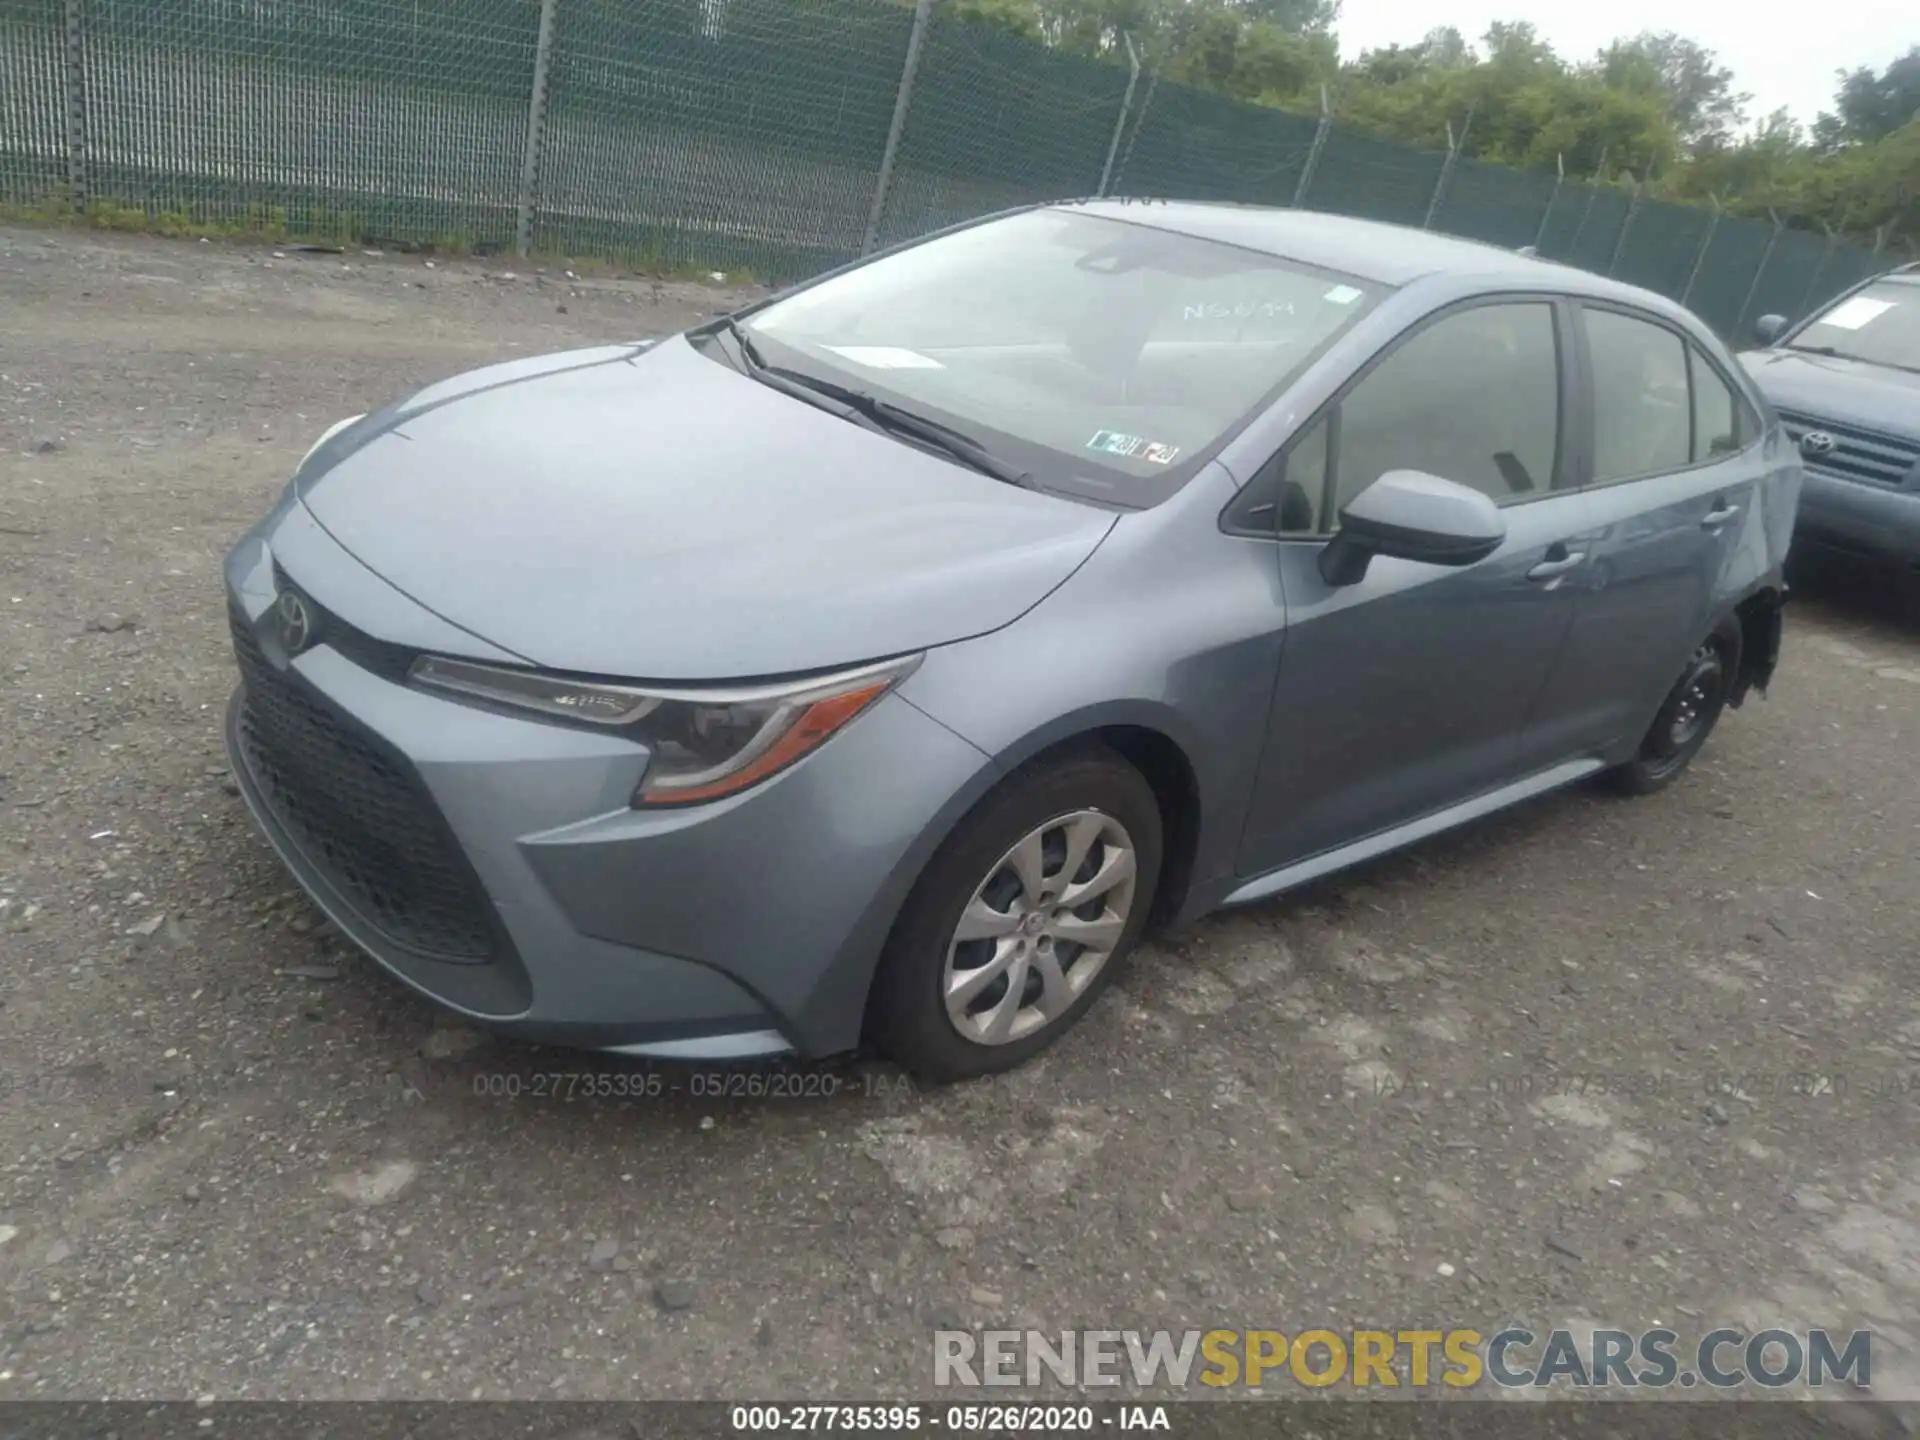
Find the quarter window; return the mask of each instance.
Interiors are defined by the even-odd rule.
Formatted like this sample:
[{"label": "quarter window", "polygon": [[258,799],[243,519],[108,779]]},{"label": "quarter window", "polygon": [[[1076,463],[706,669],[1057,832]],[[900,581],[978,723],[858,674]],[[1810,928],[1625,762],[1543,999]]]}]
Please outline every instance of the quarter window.
[{"label": "quarter window", "polygon": [[1742,448],[1752,433],[1746,418],[1747,405],[1727,383],[1716,368],[1696,349],[1689,347],[1693,386],[1693,459],[1698,461],[1736,452]]},{"label": "quarter window", "polygon": [[1321,518],[1337,523],[1337,511],[1384,474],[1395,469],[1421,470],[1481,491],[1502,502],[1523,499],[1552,489],[1561,425],[1557,344],[1551,305],[1542,301],[1478,306],[1446,316],[1420,330],[1391,352],[1339,405],[1333,462],[1337,472],[1335,515]]},{"label": "quarter window", "polygon": [[1693,414],[1686,343],[1666,328],[1611,311],[1587,309],[1584,316],[1593,375],[1594,427],[1594,482],[1605,483],[1686,468],[1693,459]]},{"label": "quarter window", "polygon": [[1330,416],[1322,416],[1286,453],[1278,480],[1276,503],[1277,528],[1281,534],[1313,534],[1325,527],[1321,513],[1327,491]]}]

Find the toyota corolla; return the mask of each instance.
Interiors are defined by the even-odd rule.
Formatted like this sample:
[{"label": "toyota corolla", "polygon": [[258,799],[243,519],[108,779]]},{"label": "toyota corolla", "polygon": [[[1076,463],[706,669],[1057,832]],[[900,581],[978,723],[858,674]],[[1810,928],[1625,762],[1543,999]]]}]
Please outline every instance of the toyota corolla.
[{"label": "toyota corolla", "polygon": [[1590,775],[1642,793],[1674,780],[1727,709],[1767,683],[1779,651],[1781,571],[1801,482],[1796,453],[1742,368],[1691,314],[1651,293],[1498,249],[1355,219],[1230,206],[1086,202],[999,215],[881,255],[679,336],[498,365],[439,384],[325,434],[225,566],[239,670],[227,735],[244,801],[289,868],[340,928],[394,975],[447,1008],[527,1039],[705,1060],[828,1055],[870,1043],[930,1078],[1011,1067],[1053,1042],[1093,1005],[1145,928],[1249,902]]}]

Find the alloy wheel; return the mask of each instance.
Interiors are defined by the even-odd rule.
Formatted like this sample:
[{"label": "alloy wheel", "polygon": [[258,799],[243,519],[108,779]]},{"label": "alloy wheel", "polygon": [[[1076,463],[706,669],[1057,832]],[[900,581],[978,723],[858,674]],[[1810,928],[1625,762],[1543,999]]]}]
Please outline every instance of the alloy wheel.
[{"label": "alloy wheel", "polygon": [[964,1038],[983,1045],[1005,1044],[1032,1035],[1064,1016],[1108,962],[1126,930],[1136,896],[1137,864],[1134,842],[1117,819],[1096,810],[1081,810],[1046,821],[1009,848],[978,886],[964,908],[948,947],[941,988],[949,1020]]}]

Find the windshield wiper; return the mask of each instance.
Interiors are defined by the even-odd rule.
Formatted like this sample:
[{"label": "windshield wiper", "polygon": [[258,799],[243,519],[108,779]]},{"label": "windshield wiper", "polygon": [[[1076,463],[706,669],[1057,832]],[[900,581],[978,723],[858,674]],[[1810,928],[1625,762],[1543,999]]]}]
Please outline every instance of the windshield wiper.
[{"label": "windshield wiper", "polygon": [[1793,345],[1785,348],[1795,352],[1819,355],[1824,357],[1845,359],[1858,363],[1896,369],[1913,373],[1920,373],[1920,367],[1902,364],[1889,360],[1877,360],[1847,352],[1830,345]]},{"label": "windshield wiper", "polygon": [[1829,345],[1792,345],[1785,348],[1800,353],[1813,354],[1831,358],[1840,358],[1865,363],[1862,358]]},{"label": "windshield wiper", "polygon": [[741,367],[748,376],[784,394],[879,433],[886,433],[886,428],[856,405],[830,392],[807,377],[767,364],[753,339],[730,317],[724,317],[703,333],[725,332],[732,341],[741,359]]},{"label": "windshield wiper", "polygon": [[768,367],[756,343],[732,316],[722,316],[712,328],[725,331],[751,370],[764,372]]},{"label": "windshield wiper", "polygon": [[735,344],[754,377],[776,388],[870,428],[910,436],[981,472],[1011,485],[1027,486],[1031,476],[1001,459],[975,438],[962,431],[859,390],[822,377],[769,364],[745,330],[729,317],[718,322]]},{"label": "windshield wiper", "polygon": [[932,446],[985,474],[1009,484],[1024,487],[1030,483],[1030,475],[997,456],[978,440],[962,431],[938,421],[861,392],[848,392],[849,401],[893,431],[910,436]]}]

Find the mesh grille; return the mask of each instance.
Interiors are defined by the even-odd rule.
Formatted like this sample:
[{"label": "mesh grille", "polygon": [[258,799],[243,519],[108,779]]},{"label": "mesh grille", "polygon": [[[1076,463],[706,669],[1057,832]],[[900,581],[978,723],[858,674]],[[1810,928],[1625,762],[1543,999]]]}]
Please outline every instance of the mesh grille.
[{"label": "mesh grille", "polygon": [[407,766],[287,673],[276,670],[263,653],[245,616],[230,613],[235,649],[244,684],[239,730],[245,759],[271,811],[302,851],[367,923],[400,947],[440,959],[477,963],[493,959],[495,948],[487,901],[469,867],[452,848],[432,802]]}]

